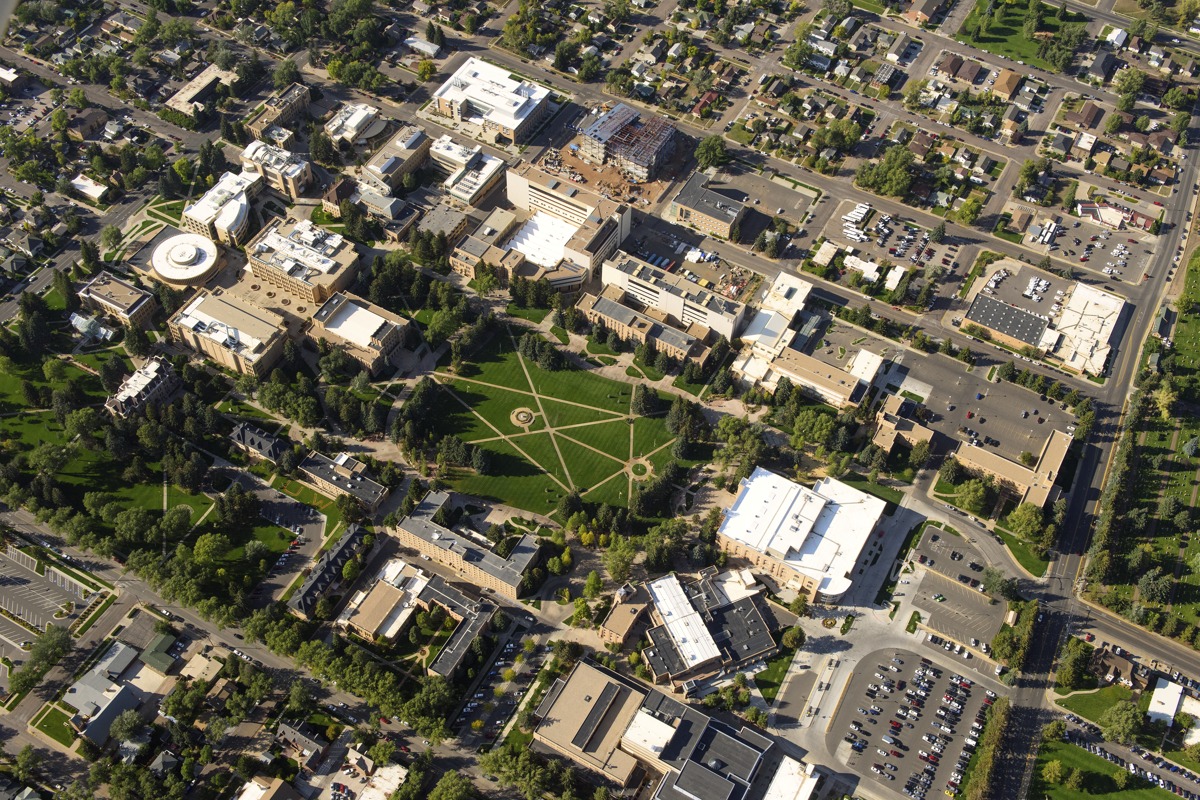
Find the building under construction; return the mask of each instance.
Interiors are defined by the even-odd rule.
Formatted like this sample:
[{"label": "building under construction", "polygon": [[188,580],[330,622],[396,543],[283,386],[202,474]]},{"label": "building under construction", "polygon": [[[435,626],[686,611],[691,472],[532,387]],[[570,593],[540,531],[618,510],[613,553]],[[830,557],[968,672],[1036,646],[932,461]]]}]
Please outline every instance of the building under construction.
[{"label": "building under construction", "polygon": [[583,131],[581,150],[584,157],[597,163],[613,163],[634,181],[641,182],[652,180],[660,168],[674,153],[676,131],[669,119],[658,116],[642,116],[641,112],[622,103],[602,115]]}]

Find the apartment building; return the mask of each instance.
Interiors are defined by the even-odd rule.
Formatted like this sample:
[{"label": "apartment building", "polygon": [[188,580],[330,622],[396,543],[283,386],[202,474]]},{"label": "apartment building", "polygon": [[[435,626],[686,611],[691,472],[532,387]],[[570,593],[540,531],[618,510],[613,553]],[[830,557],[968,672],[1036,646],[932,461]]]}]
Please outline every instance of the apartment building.
[{"label": "apartment building", "polygon": [[354,245],[341,235],[330,232],[313,224],[310,220],[275,220],[246,245],[248,266],[254,277],[308,303],[322,303],[351,284],[356,277],[359,255]]},{"label": "apartment building", "polygon": [[234,372],[265,377],[281,356],[286,333],[283,317],[230,293],[215,294],[202,290],[169,319],[168,326],[172,340],[184,345]]},{"label": "apartment building", "polygon": [[360,184],[376,194],[387,197],[401,187],[404,177],[421,168],[427,161],[432,143],[431,139],[422,128],[414,125],[404,125],[393,137],[376,152],[359,173],[358,177]]},{"label": "apartment building", "polygon": [[388,495],[388,489],[375,481],[370,475],[365,464],[345,453],[339,453],[332,459],[314,450],[309,453],[298,467],[299,472],[322,492],[333,496],[348,495],[358,500],[368,512],[374,512]]},{"label": "apartment building", "polygon": [[296,200],[312,182],[312,174],[309,162],[288,151],[260,141],[256,141],[249,144],[240,155],[240,161],[244,173],[254,173],[260,175],[267,185],[292,200]]},{"label": "apartment building", "polygon": [[680,276],[660,269],[634,256],[622,252],[604,262],[600,277],[605,285],[618,287],[630,298],[646,308],[662,312],[684,329],[694,324],[701,326],[731,341],[738,336],[746,316],[746,305],[702,288]]},{"label": "apartment building", "polygon": [[147,327],[159,305],[153,294],[135,286],[107,271],[102,271],[81,289],[78,296],[83,306],[90,310],[112,316],[128,326]]},{"label": "apartment building", "polygon": [[288,127],[307,110],[311,97],[309,88],[299,83],[294,83],[282,92],[276,93],[267,98],[260,110],[250,118],[246,124],[247,130],[257,139],[268,139],[267,132],[272,127]]},{"label": "apartment building", "polygon": [[181,385],[181,381],[169,363],[160,356],[155,356],[124,379],[118,390],[106,400],[105,407],[113,416],[127,417],[151,405],[163,402],[173,394]]},{"label": "apartment building", "polygon": [[314,316],[308,334],[312,340],[324,340],[343,349],[360,363],[365,370],[375,376],[394,364],[395,358],[404,348],[412,332],[411,322],[358,296],[344,292],[337,292],[322,304]]},{"label": "apartment building", "polygon": [[514,143],[522,143],[539,127],[549,108],[550,89],[516,76],[508,69],[478,58],[470,58],[435,92],[430,109],[435,113],[477,126],[483,133],[504,137]]},{"label": "apartment building", "polygon": [[185,230],[234,247],[241,247],[249,237],[251,221],[251,201],[261,193],[265,184],[261,176],[256,173],[236,173],[225,172],[210,190],[184,209],[181,219],[181,227]]},{"label": "apartment building", "polygon": [[708,178],[702,173],[694,173],[670,204],[669,216],[682,225],[690,225],[703,232],[729,239],[745,214],[746,208],[745,204],[712,190],[708,186]]},{"label": "apartment building", "polygon": [[527,576],[538,563],[540,549],[535,537],[526,535],[521,538],[506,558],[502,557],[489,547],[473,538],[467,538],[435,522],[434,518],[438,511],[450,502],[450,494],[442,492],[429,492],[410,515],[400,520],[393,532],[402,546],[417,550],[420,554],[456,570],[465,580],[482,589],[493,591],[511,599],[517,599],[528,591]]},{"label": "apartment building", "polygon": [[237,79],[237,73],[222,69],[215,64],[210,64],[187,83],[165,102],[167,108],[195,118],[204,108],[208,100],[212,98],[217,86],[223,84],[230,87]]}]

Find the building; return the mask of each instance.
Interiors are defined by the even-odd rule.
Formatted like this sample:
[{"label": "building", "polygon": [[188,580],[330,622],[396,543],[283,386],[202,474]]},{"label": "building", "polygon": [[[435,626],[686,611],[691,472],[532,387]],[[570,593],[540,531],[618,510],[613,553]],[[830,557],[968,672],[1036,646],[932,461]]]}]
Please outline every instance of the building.
[{"label": "building", "polygon": [[890,454],[898,440],[911,448],[921,442],[932,443],[934,432],[913,418],[916,410],[914,402],[899,395],[889,394],[885,399],[876,416],[877,427],[872,440],[873,444]]},{"label": "building", "polygon": [[237,79],[237,73],[222,69],[215,64],[210,64],[193,78],[164,103],[167,108],[197,119],[208,101],[213,95],[218,85],[231,86]]},{"label": "building", "polygon": [[754,569],[773,577],[782,587],[791,588],[814,600],[837,602],[853,587],[855,579],[879,552],[883,541],[874,533],[886,507],[886,502],[830,477],[818,481],[812,489],[758,467],[743,483],[718,532],[718,540],[731,555],[748,561]]},{"label": "building", "polygon": [[281,93],[272,94],[263,104],[260,110],[247,121],[246,128],[256,139],[266,139],[265,133],[272,127],[287,127],[304,114],[308,107],[311,97],[309,88],[299,83],[294,83]]},{"label": "building", "polygon": [[698,580],[683,585],[673,573],[650,583],[647,588],[652,600],[652,618],[655,624],[646,634],[648,644],[642,651],[642,659],[656,682],[669,682],[688,691],[695,681],[733,672],[743,665],[770,657],[778,649],[772,633],[772,626],[756,598],[762,586],[749,579],[754,589],[746,592],[744,583],[732,597],[723,590],[725,582],[717,579],[715,567],[704,571]]},{"label": "building", "polygon": [[1098,127],[1103,117],[1103,109],[1094,102],[1088,99],[1078,110],[1070,112],[1064,115],[1064,121],[1081,129],[1090,129]]},{"label": "building", "polygon": [[230,438],[236,447],[247,453],[253,458],[258,458],[277,463],[284,452],[290,449],[286,442],[248,423],[241,422],[234,427],[230,434]]},{"label": "building", "polygon": [[321,555],[301,585],[288,601],[288,608],[303,619],[311,619],[317,604],[333,587],[342,585],[344,567],[349,561],[358,556],[363,547],[366,530],[355,524],[351,524],[343,535],[326,550]]},{"label": "building", "polygon": [[524,262],[524,255],[515,249],[501,245],[517,226],[519,219],[513,212],[499,208],[493,210],[472,234],[464,238],[451,253],[450,264],[454,271],[470,280],[475,279],[477,266],[481,263],[495,269],[502,284],[508,284]]},{"label": "building", "polygon": [[1102,50],[1097,53],[1092,62],[1087,68],[1086,74],[1088,78],[1095,80],[1102,84],[1107,81],[1117,65],[1117,60],[1111,53],[1106,50]]},{"label": "building", "polygon": [[369,105],[356,103],[343,105],[325,125],[325,132],[335,143],[339,141],[354,145],[363,145],[369,139],[381,133],[386,124],[380,117],[379,110]]},{"label": "building", "polygon": [[87,309],[114,317],[127,326],[145,327],[149,325],[158,306],[157,300],[153,294],[137,287],[107,271],[102,271],[80,290],[78,295],[82,305]]},{"label": "building", "polygon": [[[598,295],[583,293],[576,306],[588,321],[595,326],[604,326],[607,330],[615,332],[626,342],[653,345],[656,352],[662,352],[678,361],[691,360],[701,365],[706,362],[709,352],[703,340],[708,333],[707,329],[698,330],[696,335],[688,330],[680,330],[667,323],[665,319],[653,317],[648,314],[637,311],[624,304],[627,295],[618,287],[609,285]],[[701,326],[688,326],[695,329]]]},{"label": "building", "polygon": [[359,183],[381,196],[390,196],[401,187],[404,177],[413,173],[424,165],[428,157],[432,142],[423,129],[413,125],[404,125],[393,137],[376,152],[359,173]]},{"label": "building", "polygon": [[676,133],[673,123],[666,117],[650,116],[643,121],[643,113],[619,102],[614,108],[603,114],[583,131],[581,150],[582,156],[597,163],[612,163],[635,181],[652,180],[674,153]]},{"label": "building", "polygon": [[351,201],[356,192],[355,183],[346,177],[341,177],[333,182],[322,196],[322,210],[334,217],[341,218],[341,203]]},{"label": "building", "polygon": [[540,125],[548,109],[551,92],[549,88],[517,77],[508,69],[477,58],[470,58],[435,92],[430,110],[440,115],[477,126],[486,134],[503,137],[514,143],[524,143]]},{"label": "building", "polygon": [[618,246],[631,233],[632,213],[629,207],[604,198],[563,179],[548,174],[528,163],[507,173],[507,199],[516,207],[532,215],[510,241],[510,246],[523,253],[527,261],[549,268],[568,261],[590,274],[617,250]]},{"label": "building", "polygon": [[928,23],[944,10],[947,0],[913,0],[912,6],[904,13],[904,17],[910,22],[916,25],[923,25]]},{"label": "building", "polygon": [[1019,349],[1026,347],[1041,349],[1049,323],[1043,316],[982,293],[977,294],[965,316],[967,321],[984,329],[995,339],[1003,344]]},{"label": "building", "polygon": [[82,141],[94,139],[103,131],[108,121],[108,114],[103,110],[96,107],[88,107],[73,113],[70,118],[67,131],[69,137]]},{"label": "building", "polygon": [[388,495],[388,489],[372,479],[365,464],[345,453],[340,453],[332,459],[314,450],[298,465],[299,472],[322,492],[334,497],[348,495],[356,499],[369,512],[374,512]]},{"label": "building", "polygon": [[342,236],[318,227],[309,220],[276,219],[246,245],[247,267],[256,278],[308,303],[322,303],[351,284],[356,277],[359,255],[353,243]]},{"label": "building", "polygon": [[181,218],[181,227],[186,231],[204,236],[213,241],[239,247],[249,238],[251,218],[251,201],[261,193],[265,184],[261,176],[256,173],[235,173],[225,172],[218,180],[214,186],[198,199],[185,208]]},{"label": "building", "polygon": [[432,165],[447,176],[442,187],[452,197],[468,205],[474,206],[494,189],[505,176],[506,164],[502,159],[483,152],[482,146],[467,147],[458,143],[448,135],[443,135],[430,147],[429,154]]},{"label": "building", "polygon": [[702,173],[694,173],[671,202],[669,209],[670,216],[681,224],[689,225],[703,232],[731,240],[745,213],[746,208],[744,204],[708,188],[708,178]]},{"label": "building", "polygon": [[325,340],[344,349],[370,373],[375,375],[392,366],[412,335],[412,322],[352,294],[338,292],[325,301],[314,316],[308,334],[314,340]]},{"label": "building", "polygon": [[857,405],[866,394],[870,384],[851,371],[824,362],[793,347],[788,346],[781,349],[773,359],[765,363],[742,359],[734,365],[734,372],[744,379],[757,382],[773,390],[780,378],[785,377],[801,392],[837,408],[844,408]]},{"label": "building", "polygon": [[399,521],[394,531],[401,545],[412,549],[459,572],[467,581],[484,590],[489,590],[515,600],[528,591],[527,576],[538,563],[539,546],[534,536],[523,535],[507,557],[502,557],[487,546],[475,540],[461,535],[435,522],[433,518],[450,500],[450,495],[442,492],[430,492],[410,514]]},{"label": "building", "polygon": [[297,200],[312,181],[312,174],[309,162],[286,150],[258,141],[250,143],[242,152],[240,157],[243,173],[254,173],[260,175],[267,185],[292,200]]},{"label": "building", "polygon": [[236,800],[304,800],[303,796],[288,783],[281,778],[269,778],[265,776],[256,776],[245,784],[238,795]]},{"label": "building", "polygon": [[1185,693],[1182,684],[1173,682],[1164,677],[1158,677],[1146,713],[1150,723],[1161,723],[1168,727],[1174,725],[1175,716],[1179,712]]},{"label": "building", "polygon": [[824,780],[820,773],[778,752],[772,739],[748,727],[734,728],[659,692],[583,659],[565,677],[555,680],[535,711],[534,742],[622,788],[639,788],[638,796],[662,800],[749,800],[753,797],[804,800],[814,796]]},{"label": "building", "polygon": [[[443,201],[434,206],[425,213],[418,224],[418,231],[430,231],[436,234],[444,233],[448,242],[452,247],[456,245],[465,232],[470,219],[468,215],[449,204]],[[362,198],[366,205],[366,194]]]},{"label": "building", "polygon": [[174,666],[176,659],[170,652],[170,647],[176,643],[175,635],[168,633],[156,633],[139,655],[137,659],[159,675],[166,676]]},{"label": "building", "polygon": [[315,726],[307,722],[292,722],[284,720],[279,722],[275,738],[288,752],[289,756],[299,763],[302,770],[312,772],[321,763],[330,746]]},{"label": "building", "polygon": [[643,307],[660,311],[682,328],[699,325],[731,341],[736,338],[745,320],[746,306],[703,288],[679,275],[662,270],[637,257],[622,252],[602,264],[601,279],[606,286],[616,286]]},{"label": "building", "polygon": [[114,720],[124,711],[138,708],[143,700],[139,691],[121,678],[135,662],[140,652],[136,648],[119,641],[112,644],[100,661],[68,688],[61,699],[77,711],[70,721],[72,728],[96,745],[102,747],[109,738],[109,729]]},{"label": "building", "polygon": [[1063,462],[1072,442],[1071,435],[1055,430],[1047,439],[1032,468],[1009,460],[985,447],[960,446],[955,454],[958,461],[969,470],[991,476],[1004,488],[1018,496],[1021,502],[1032,503],[1043,508],[1059,496],[1060,490],[1055,484]]},{"label": "building", "polygon": [[9,92],[17,92],[24,88],[28,80],[27,76],[23,73],[14,68],[6,67],[0,67],[0,86]]},{"label": "building", "polygon": [[1010,102],[1017,93],[1026,76],[1013,70],[1005,68],[1001,70],[999,74],[995,80],[995,84],[991,87],[993,94],[1006,102]]},{"label": "building", "polygon": [[114,416],[127,417],[138,412],[149,405],[160,403],[173,394],[181,385],[181,381],[169,363],[163,357],[155,356],[124,379],[118,390],[106,401],[105,407]]},{"label": "building", "polygon": [[1076,372],[1099,376],[1104,374],[1112,349],[1112,339],[1125,305],[1121,297],[1084,283],[1076,283],[1058,316],[1053,333],[1056,340],[1048,349],[1064,368]]},{"label": "building", "polygon": [[283,317],[230,293],[218,295],[203,289],[167,321],[171,338],[234,372],[264,377],[280,358],[286,336]]},{"label": "building", "polygon": [[630,637],[638,623],[644,619],[651,603],[650,596],[644,585],[633,586],[626,584],[616,591],[613,600],[613,604],[605,618],[596,629],[603,643],[623,646]]}]

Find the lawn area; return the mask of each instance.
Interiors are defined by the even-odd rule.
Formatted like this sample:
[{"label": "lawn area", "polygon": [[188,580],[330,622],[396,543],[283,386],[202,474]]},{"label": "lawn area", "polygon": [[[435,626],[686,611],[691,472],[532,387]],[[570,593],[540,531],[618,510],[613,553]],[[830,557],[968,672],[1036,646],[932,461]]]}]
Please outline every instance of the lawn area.
[{"label": "lawn area", "polygon": [[[1123,800],[1164,800],[1174,795],[1159,787],[1151,787],[1142,779],[1132,779],[1125,790],[1118,790],[1111,778],[1119,767],[1075,745],[1062,742],[1050,742],[1042,744],[1038,755],[1034,778],[1028,796],[1053,800],[1084,800],[1088,798],[1111,797]],[[1067,770],[1078,769],[1084,774],[1084,790],[1073,791],[1060,784],[1051,784],[1042,780],[1041,775],[1044,764],[1057,759]]]},{"label": "lawn area", "polygon": [[672,381],[672,386],[683,391],[699,397],[706,384],[696,383],[690,383],[684,380],[684,376],[681,374]]},{"label": "lawn area", "polygon": [[570,340],[567,331],[558,326],[552,326],[550,331],[553,336],[558,340],[560,344],[567,345]]},{"label": "lawn area", "polygon": [[1067,698],[1057,701],[1057,704],[1081,717],[1097,722],[1104,711],[1119,701],[1132,699],[1131,690],[1117,683],[1092,692],[1077,693]]},{"label": "lawn area", "polygon": [[727,134],[728,138],[742,145],[749,145],[756,135],[739,122],[734,125]]},{"label": "lawn area", "polygon": [[[1019,60],[1031,65],[1054,71],[1050,64],[1038,56],[1039,40],[1025,37],[1023,28],[1026,5],[1018,6],[999,3],[997,12],[986,32],[972,39],[959,35],[959,39],[994,54],[1003,54],[1015,61]],[[1052,38],[1057,35],[1063,25],[1069,23],[1084,23],[1088,21],[1084,15],[1072,12],[1067,14],[1067,20],[1059,20],[1056,15],[1057,7],[1043,3],[1043,21],[1039,34],[1047,34]],[[960,30],[977,30],[979,13],[989,7],[989,0],[978,0]]]},{"label": "lawn area", "polygon": [[551,309],[527,308],[522,308],[510,303],[506,309],[506,313],[510,316],[526,320],[534,324],[540,324],[551,311]]},{"label": "lawn area", "polygon": [[278,420],[256,406],[228,397],[217,406],[217,410],[239,420],[248,422],[270,430],[278,425]]},{"label": "lawn area", "polygon": [[890,502],[898,505],[903,498],[903,493],[896,489],[871,482],[865,477],[853,472],[849,472],[839,480],[858,489]]},{"label": "lawn area", "polygon": [[76,737],[75,733],[69,724],[70,716],[62,710],[56,706],[49,706],[34,726],[38,730],[53,740],[66,747],[71,747]]},{"label": "lawn area", "polygon": [[767,704],[773,704],[784,679],[795,655],[795,650],[782,648],[776,657],[768,661],[767,668],[754,676],[754,681]]},{"label": "lawn area", "polygon": [[193,523],[197,522],[206,514],[213,503],[207,496],[201,493],[194,494],[174,485],[168,486],[166,507],[170,509],[178,505],[186,505],[192,509],[192,517]]},{"label": "lawn area", "polygon": [[1049,561],[1040,557],[1025,543],[1016,536],[998,528],[996,532],[1002,539],[1014,557],[1023,568],[1036,577],[1040,577],[1044,575],[1049,565]]},{"label": "lawn area", "polygon": [[[493,456],[488,476],[462,468],[450,481],[457,491],[491,498],[538,513],[550,511],[564,493],[574,488],[587,492],[587,500],[627,504],[628,482],[623,474],[626,461],[654,454],[653,463],[660,469],[670,458],[669,446],[673,439],[662,417],[633,418],[628,415],[632,387],[577,368],[549,372],[517,355],[511,335],[498,335],[455,375],[437,374],[456,402],[444,404],[447,411],[437,422],[442,431],[482,445]],[[519,427],[512,420],[514,410],[525,406],[537,415],[528,427]]]},{"label": "lawn area", "polygon": [[102,365],[113,358],[119,358],[124,361],[127,372],[132,373],[134,369],[132,362],[124,354],[120,346],[76,354],[72,356],[74,360],[95,370],[99,370]]},{"label": "lawn area", "polygon": [[342,516],[333,500],[296,481],[289,479],[280,480],[276,479],[271,482],[272,488],[316,509],[326,517],[326,524],[324,535],[327,539],[342,526]]}]

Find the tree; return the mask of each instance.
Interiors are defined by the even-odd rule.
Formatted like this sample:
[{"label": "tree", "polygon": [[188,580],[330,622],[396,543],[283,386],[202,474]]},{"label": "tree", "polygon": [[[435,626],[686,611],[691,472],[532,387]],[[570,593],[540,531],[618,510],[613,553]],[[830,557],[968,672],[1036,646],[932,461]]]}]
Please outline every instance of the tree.
[{"label": "tree", "polygon": [[977,514],[983,511],[987,498],[987,487],[981,479],[971,479],[959,486],[957,497],[961,505],[971,513]]},{"label": "tree", "polygon": [[391,739],[385,738],[381,738],[368,750],[367,755],[378,765],[384,765],[389,764],[396,750],[396,745]]},{"label": "tree", "polygon": [[1072,768],[1064,784],[1064,787],[1072,791],[1082,791],[1084,784],[1084,779],[1083,772],[1078,768]]},{"label": "tree", "polygon": [[100,234],[100,241],[103,247],[110,250],[114,249],[120,244],[122,237],[122,231],[118,226],[110,224],[104,227]]},{"label": "tree", "polygon": [[940,243],[944,240],[946,233],[946,225],[944,221],[938,224],[935,228],[930,231],[930,240],[936,243]]},{"label": "tree", "polygon": [[1115,703],[1102,713],[1098,721],[1105,739],[1122,744],[1126,744],[1133,740],[1142,727],[1143,715],[1135,703],[1129,700],[1122,700]]},{"label": "tree", "polygon": [[272,72],[272,81],[274,88],[278,91],[284,90],[291,85],[300,81],[301,75],[299,68],[294,61],[289,58],[284,58],[275,67]]},{"label": "tree", "polygon": [[787,629],[783,634],[781,640],[784,647],[795,650],[803,646],[805,639],[805,634],[802,628],[795,626]]},{"label": "tree", "polygon": [[133,739],[146,725],[136,709],[127,709],[119,714],[112,722],[109,733],[114,740],[121,742]]},{"label": "tree", "polygon": [[1123,124],[1122,118],[1116,114],[1110,114],[1105,121],[1104,132],[1109,135],[1114,135],[1120,130]]},{"label": "tree", "polygon": [[437,68],[435,63],[431,60],[427,59],[422,59],[417,66],[417,75],[419,80],[423,82],[427,82],[433,79],[437,73]]},{"label": "tree", "polygon": [[31,745],[25,745],[18,753],[14,762],[14,773],[18,779],[23,782],[28,782],[37,770],[41,763],[41,757],[34,749]]},{"label": "tree", "polygon": [[294,679],[289,688],[286,709],[288,713],[304,718],[315,710],[315,702],[309,687],[300,679]]},{"label": "tree", "polygon": [[975,223],[982,212],[983,204],[981,200],[977,197],[971,197],[962,204],[957,213],[958,220],[965,225],[970,225]]},{"label": "tree", "polygon": [[930,442],[922,440],[917,442],[911,449],[908,460],[909,465],[915,469],[922,469],[928,461],[931,450]]},{"label": "tree", "polygon": [[439,780],[435,787],[427,796],[428,800],[471,800],[477,796],[474,785],[470,779],[461,773],[453,771],[447,771]]},{"label": "tree", "polygon": [[602,562],[611,579],[616,583],[623,583],[628,580],[631,568],[638,551],[632,541],[623,537],[617,537],[602,556]]},{"label": "tree", "polygon": [[1154,391],[1151,396],[1163,420],[1168,422],[1172,417],[1172,411],[1174,406],[1178,399],[1178,394],[1168,382],[1165,382]]},{"label": "tree", "polygon": [[1065,777],[1066,773],[1066,769],[1060,760],[1055,759],[1046,763],[1042,770],[1042,779],[1048,783],[1055,784],[1061,784]]},{"label": "tree", "polygon": [[193,547],[193,554],[197,562],[204,564],[212,564],[217,562],[231,549],[232,545],[228,537],[222,533],[207,533],[199,536]]},{"label": "tree", "polygon": [[701,170],[716,166],[720,166],[728,162],[730,158],[723,138],[718,135],[712,135],[701,140],[695,149],[695,157]]},{"label": "tree", "polygon": [[583,592],[585,597],[589,600],[595,600],[599,598],[603,590],[603,579],[595,569],[588,573]]},{"label": "tree", "polygon": [[1044,527],[1044,517],[1042,508],[1029,502],[1020,504],[1009,516],[1007,522],[1007,527],[1014,533],[1027,540],[1035,540],[1040,537]]}]

